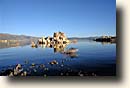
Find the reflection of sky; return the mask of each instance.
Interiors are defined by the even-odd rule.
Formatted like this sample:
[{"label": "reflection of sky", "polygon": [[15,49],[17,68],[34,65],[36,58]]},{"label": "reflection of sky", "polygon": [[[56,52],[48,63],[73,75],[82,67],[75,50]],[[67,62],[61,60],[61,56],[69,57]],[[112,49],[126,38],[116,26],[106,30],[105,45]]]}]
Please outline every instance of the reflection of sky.
[{"label": "reflection of sky", "polygon": [[[36,48],[32,48],[29,46],[26,46],[22,47],[10,48],[4,49],[0,49],[0,65],[5,65],[13,63],[19,63],[17,62],[21,63],[21,61],[24,62],[24,60],[29,59],[29,60],[38,62],[38,60],[42,60],[47,62],[49,60],[58,59],[56,60],[60,59],[58,60],[65,58],[66,58],[66,56],[59,53],[54,53],[54,49],[52,48],[42,48],[40,47]],[[78,48],[78,53],[77,51],[78,57],[76,61],[79,63],[83,62],[84,63],[88,63],[84,61],[95,60],[100,61],[100,60],[104,61],[107,60],[109,64],[109,60],[111,63],[111,61],[115,61],[116,59],[116,45],[114,44],[109,44],[103,45],[100,43],[84,41],[85,42],[79,42],[76,44],[71,44],[66,47],[66,49],[68,49],[72,47],[77,48]],[[69,58],[68,56],[67,58]]]},{"label": "reflection of sky", "polygon": [[[72,47],[78,49],[78,52],[75,53],[79,56],[77,57],[71,58],[65,54],[58,53],[54,53],[54,49],[52,48],[44,48],[40,47],[36,48],[33,48],[29,45],[23,47],[19,46],[19,47],[10,48],[0,49],[0,71],[5,68],[7,69],[7,67],[12,66],[14,66],[19,63],[26,69],[30,68],[31,64],[34,63],[37,65],[35,66],[37,70],[41,68],[37,67],[41,64],[44,64],[45,66],[45,67],[49,68],[48,75],[60,74],[60,70],[62,72],[66,72],[67,70],[71,70],[79,72],[81,71],[86,72],[96,72],[96,74],[101,75],[111,75],[111,76],[116,74],[116,44],[110,44],[102,45],[102,44],[98,42],[82,41],[75,44],[70,44],[65,48],[68,49]],[[51,66],[49,63],[54,60],[55,60],[59,63],[56,65]],[[39,72],[37,71],[39,75],[43,75],[43,69]],[[30,63],[26,64],[25,65],[25,61],[27,61]]]},{"label": "reflection of sky", "polygon": [[75,45],[71,45],[67,47],[75,47],[79,49],[79,55],[80,53],[82,57],[82,55],[86,57],[88,56],[89,58],[89,56],[94,57],[105,57],[114,56],[115,58],[116,54],[116,44],[107,44],[103,45],[99,42],[89,42],[85,41],[87,42],[77,42],[79,43]]}]

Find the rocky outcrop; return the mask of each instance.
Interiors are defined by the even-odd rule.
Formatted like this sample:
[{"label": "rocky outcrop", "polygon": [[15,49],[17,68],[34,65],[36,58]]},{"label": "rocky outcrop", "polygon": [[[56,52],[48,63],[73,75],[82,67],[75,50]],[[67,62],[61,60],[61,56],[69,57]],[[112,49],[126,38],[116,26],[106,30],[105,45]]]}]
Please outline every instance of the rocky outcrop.
[{"label": "rocky outcrop", "polygon": [[101,38],[97,38],[93,41],[102,42],[109,42],[116,43],[116,37],[108,36],[102,36]]},{"label": "rocky outcrop", "polygon": [[48,36],[48,37],[45,38],[45,37],[40,38],[38,41],[39,44],[65,44],[70,42],[67,38],[65,34],[61,32],[55,32],[53,35],[53,37]]}]

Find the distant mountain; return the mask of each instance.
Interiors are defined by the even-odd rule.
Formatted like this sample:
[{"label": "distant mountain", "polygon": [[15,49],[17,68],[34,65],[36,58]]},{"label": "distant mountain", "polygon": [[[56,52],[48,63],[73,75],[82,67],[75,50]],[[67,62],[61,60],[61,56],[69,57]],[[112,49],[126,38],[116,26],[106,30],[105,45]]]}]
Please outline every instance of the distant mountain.
[{"label": "distant mountain", "polygon": [[93,40],[97,38],[100,38],[98,37],[71,37],[67,39],[73,40],[71,39],[83,40]]},{"label": "distant mountain", "polygon": [[[23,35],[16,35],[4,33],[0,33],[0,40],[36,40],[40,38],[40,37],[29,36]],[[92,40],[100,37],[98,36],[94,37],[71,37],[67,39],[74,40],[72,39],[83,40]]]},{"label": "distant mountain", "polygon": [[38,37],[29,36],[23,35],[16,35],[4,33],[0,33],[0,40],[25,40],[38,39]]}]

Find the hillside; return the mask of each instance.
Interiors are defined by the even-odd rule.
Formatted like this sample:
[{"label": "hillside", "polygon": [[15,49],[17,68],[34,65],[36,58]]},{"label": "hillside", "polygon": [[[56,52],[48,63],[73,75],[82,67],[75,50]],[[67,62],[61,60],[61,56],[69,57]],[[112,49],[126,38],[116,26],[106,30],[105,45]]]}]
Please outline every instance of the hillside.
[{"label": "hillside", "polygon": [[30,36],[22,35],[16,35],[3,33],[0,33],[0,40],[34,40],[39,38],[37,37]]}]

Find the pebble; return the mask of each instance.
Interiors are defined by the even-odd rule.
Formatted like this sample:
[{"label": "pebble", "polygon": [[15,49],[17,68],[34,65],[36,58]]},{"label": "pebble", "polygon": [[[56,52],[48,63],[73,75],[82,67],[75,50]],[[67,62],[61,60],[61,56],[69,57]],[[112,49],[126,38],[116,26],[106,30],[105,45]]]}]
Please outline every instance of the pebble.
[{"label": "pebble", "polygon": [[35,66],[35,63],[32,63],[32,66]]},{"label": "pebble", "polygon": [[30,62],[27,60],[25,60],[25,64],[28,64]]},{"label": "pebble", "polygon": [[47,76],[45,73],[44,75],[45,79]]},{"label": "pebble", "polygon": [[9,76],[13,76],[13,72],[12,71],[9,75]]},{"label": "pebble", "polygon": [[63,73],[61,73],[61,76],[63,76]]},{"label": "pebble", "polygon": [[50,69],[48,68],[44,68],[45,71],[48,71]]},{"label": "pebble", "polygon": [[45,66],[46,65],[42,64],[41,63],[40,68],[44,68]]},{"label": "pebble", "polygon": [[22,67],[21,64],[17,64],[16,68],[14,69],[18,70]]},{"label": "pebble", "polygon": [[32,70],[35,72],[37,72],[37,70],[35,69]]},{"label": "pebble", "polygon": [[49,63],[52,65],[57,64],[59,63],[55,60],[54,60]]},{"label": "pebble", "polygon": [[23,74],[25,77],[27,75],[27,71],[24,71]]},{"label": "pebble", "polygon": [[61,64],[61,68],[62,67],[65,65]]},{"label": "pebble", "polygon": [[79,74],[80,77],[81,75],[81,77],[85,75],[81,74]]}]

